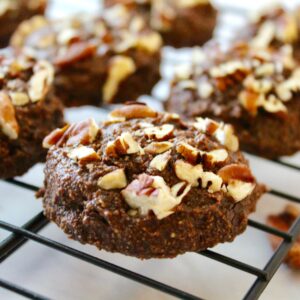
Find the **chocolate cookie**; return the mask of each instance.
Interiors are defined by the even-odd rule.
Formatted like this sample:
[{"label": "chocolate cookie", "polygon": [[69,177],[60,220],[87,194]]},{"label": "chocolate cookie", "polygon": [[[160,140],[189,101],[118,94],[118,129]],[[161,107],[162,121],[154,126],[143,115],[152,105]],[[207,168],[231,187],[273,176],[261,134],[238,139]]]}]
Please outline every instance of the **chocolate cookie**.
[{"label": "chocolate cookie", "polygon": [[247,162],[238,149],[238,141],[230,126],[207,119],[199,119],[195,122],[185,123],[175,114],[159,113],[141,104],[130,104],[112,112],[109,120],[98,126],[92,119],[56,130],[44,140],[44,146],[49,149],[45,170],[45,187],[40,193],[43,198],[45,215],[59,226],[71,237],[83,243],[88,243],[105,250],[143,258],[162,258],[173,257],[188,251],[200,251],[221,242],[231,241],[246,228],[248,214],[254,210],[257,200],[264,191],[264,187],[258,184],[252,175]]},{"label": "chocolate cookie", "polygon": [[9,178],[23,174],[36,163],[45,159],[46,153],[42,146],[42,142],[45,136],[58,126],[63,126],[63,115],[61,102],[52,94],[52,85],[54,70],[52,66],[46,61],[37,61],[21,53],[16,53],[10,49],[0,50],[0,155],[0,178]]},{"label": "chocolate cookie", "polygon": [[175,47],[190,47],[204,44],[206,42],[212,37],[217,21],[217,12],[209,0],[198,0],[194,1],[184,0],[165,0],[161,1],[149,0],[105,0],[106,6],[111,6],[116,4],[125,3],[131,5],[135,9],[144,15],[153,29],[161,33],[165,44]]},{"label": "chocolate cookie", "polygon": [[54,64],[56,69],[55,84],[55,92],[64,102],[68,106],[110,104],[108,103],[127,101],[131,99],[135,99],[144,94],[148,94],[159,79],[160,51],[162,42],[159,34],[149,29],[141,16],[134,15],[127,6],[119,6],[104,10],[102,17],[93,17],[89,15],[78,16],[59,21],[50,21],[41,17],[36,17],[21,24],[12,38],[11,43],[14,47],[25,47],[30,51],[31,55],[48,60]]},{"label": "chocolate cookie", "polygon": [[21,22],[32,17],[37,14],[43,14],[45,10],[47,4],[47,0],[1,0],[0,7],[0,48],[7,46],[10,38],[13,33]]},{"label": "chocolate cookie", "polygon": [[240,140],[242,149],[264,157],[275,158],[284,155],[290,155],[300,150],[300,83],[299,76],[300,68],[293,58],[291,46],[287,45],[278,50],[253,48],[244,44],[236,44],[227,51],[212,49],[206,49],[211,54],[206,56],[205,63],[194,63],[187,68],[182,68],[174,79],[166,106],[169,111],[176,112],[187,118],[197,116],[208,117],[218,120],[222,120],[233,125]]},{"label": "chocolate cookie", "polygon": [[238,39],[242,39],[246,40],[256,47],[266,47],[270,46],[278,48],[286,44],[292,44],[294,55],[298,62],[300,62],[300,7],[292,11],[280,6],[277,6],[262,12],[257,16],[242,30],[241,29],[242,34],[239,33]]}]

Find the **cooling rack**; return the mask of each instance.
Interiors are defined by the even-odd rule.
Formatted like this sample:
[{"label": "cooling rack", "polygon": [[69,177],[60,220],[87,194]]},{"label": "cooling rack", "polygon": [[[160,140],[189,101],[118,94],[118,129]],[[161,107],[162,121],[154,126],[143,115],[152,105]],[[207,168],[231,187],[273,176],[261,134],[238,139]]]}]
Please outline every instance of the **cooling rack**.
[{"label": "cooling rack", "polygon": [[[0,228],[10,233],[8,237],[0,243],[0,269],[2,263],[13,256],[29,241],[39,244],[97,267],[114,273],[140,284],[181,299],[204,299],[199,295],[195,295],[175,287],[130,270],[121,266],[88,254],[44,236],[41,232],[49,223],[41,211],[31,218],[22,226],[18,226],[0,219]],[[252,265],[226,255],[220,254],[213,250],[207,250],[199,252],[198,254],[214,261],[231,267],[241,272],[244,272],[255,276],[255,281],[248,288],[245,292],[243,299],[258,299],[271,280],[278,269],[283,262],[286,255],[300,233],[300,216],[290,228],[288,232],[284,232],[260,222],[250,219],[247,224],[254,229],[264,233],[274,235],[282,239],[281,243],[274,253],[262,269]],[[45,295],[41,295],[5,278],[0,278],[0,287],[30,299],[50,299]],[[288,201],[300,204],[300,198],[289,193],[289,191],[281,189],[270,189],[268,193],[271,197],[279,198],[283,201]],[[40,187],[25,182],[21,179],[10,179],[4,181],[10,185],[19,190],[36,192]],[[280,160],[272,160],[271,163],[300,173],[300,167],[296,164]],[[245,14],[241,10],[233,7],[223,6],[222,9],[227,12],[235,14]],[[171,65],[175,64],[174,57],[165,60]],[[259,255],[259,244],[256,251]],[[180,60],[178,56],[176,62]]]}]

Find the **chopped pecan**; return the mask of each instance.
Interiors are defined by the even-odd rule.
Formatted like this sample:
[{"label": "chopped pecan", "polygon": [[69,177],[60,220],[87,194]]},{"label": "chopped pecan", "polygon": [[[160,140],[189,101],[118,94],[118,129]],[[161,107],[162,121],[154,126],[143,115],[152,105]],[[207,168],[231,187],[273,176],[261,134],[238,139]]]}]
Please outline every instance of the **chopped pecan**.
[{"label": "chopped pecan", "polygon": [[11,139],[16,139],[18,138],[19,130],[19,125],[18,125],[15,113],[15,109],[7,93],[3,92],[0,92],[0,125],[4,134],[6,135]]},{"label": "chopped pecan", "polygon": [[84,146],[80,146],[78,147],[73,149],[69,151],[68,156],[69,157],[74,160],[78,161],[79,164],[84,164],[88,163],[92,161],[99,160],[100,158],[93,148]]},{"label": "chopped pecan", "polygon": [[56,129],[45,138],[43,144],[44,148],[49,148],[54,145],[61,147],[65,145],[70,146],[83,145],[87,145],[93,142],[98,134],[99,128],[95,121],[91,117],[91,119],[63,127],[62,129]]},{"label": "chopped pecan", "polygon": [[196,148],[184,142],[181,142],[177,145],[176,150],[176,151],[184,157],[189,163],[194,164],[196,163],[200,156],[200,151]]},{"label": "chopped pecan", "polygon": [[157,112],[156,112],[149,107],[145,105],[136,103],[136,104],[127,105],[123,106],[122,107],[111,112],[110,115],[113,118],[124,118],[127,120],[131,119],[148,118],[153,118],[157,116]]},{"label": "chopped pecan", "polygon": [[241,164],[231,164],[226,166],[225,166],[218,171],[218,175],[223,179],[224,183],[229,183],[231,179],[232,180],[237,180],[245,182],[249,182],[251,183],[255,182],[255,179],[250,170],[248,166]]},{"label": "chopped pecan", "polygon": [[123,133],[122,133],[120,137],[119,137],[113,141],[108,143],[106,149],[106,155],[109,156],[117,157],[120,155],[132,154],[139,153],[137,152],[143,153],[143,150],[138,143],[137,143],[129,132],[125,132]]},{"label": "chopped pecan", "polygon": [[171,151],[170,150],[166,152],[158,155],[154,157],[150,163],[150,167],[156,169],[160,171],[163,171],[166,167],[171,157],[170,155]]},{"label": "chopped pecan", "polygon": [[57,144],[61,140],[64,135],[64,134],[66,131],[70,126],[71,125],[67,125],[62,128],[56,129],[49,134],[49,135],[44,138],[43,143],[43,147],[47,149],[51,148],[52,146]]},{"label": "chopped pecan", "polygon": [[160,154],[167,151],[168,150],[173,147],[173,143],[166,141],[164,142],[153,142],[148,145],[144,148],[144,151],[151,154]]},{"label": "chopped pecan", "polygon": [[[287,232],[298,217],[300,217],[300,210],[296,206],[292,205],[287,205],[284,210],[284,211],[277,215],[270,215],[267,220],[267,223],[271,226],[283,231]],[[285,259],[286,263],[291,267],[296,269],[300,269],[300,235],[288,253],[287,257]],[[274,250],[281,244],[282,239],[274,235],[269,235],[272,246]]]},{"label": "chopped pecan", "polygon": [[28,94],[32,102],[36,102],[44,99],[44,98],[48,92],[52,84],[54,77],[54,70],[52,66],[52,65],[45,61],[40,61],[34,68],[34,73],[29,82]]},{"label": "chopped pecan", "polygon": [[97,48],[95,44],[88,42],[81,41],[76,43],[72,44],[65,53],[55,58],[54,63],[56,66],[61,67],[66,67],[78,61],[88,58],[92,56],[96,53]]},{"label": "chopped pecan", "polygon": [[165,124],[161,126],[145,128],[144,131],[144,132],[148,138],[152,138],[157,140],[160,141],[166,140],[172,137],[173,137],[174,125],[170,124]]},{"label": "chopped pecan", "polygon": [[127,186],[127,181],[124,169],[117,169],[105,175],[98,180],[98,186],[102,189],[106,190],[119,189],[123,188]]},{"label": "chopped pecan", "polygon": [[64,135],[65,135],[66,140],[64,142],[64,138],[63,137],[61,143],[59,143],[58,146],[62,146],[60,144],[65,142],[68,147],[69,146],[73,146],[79,144],[86,145],[93,142],[98,134],[99,128],[95,121],[92,118],[85,121],[80,122],[76,124],[72,124],[67,130]]},{"label": "chopped pecan", "polygon": [[192,185],[194,187],[200,186],[199,185],[199,178],[200,180],[203,174],[203,166],[200,164],[194,166],[182,160],[177,160],[175,163],[175,171],[176,175],[180,180],[185,181]]}]

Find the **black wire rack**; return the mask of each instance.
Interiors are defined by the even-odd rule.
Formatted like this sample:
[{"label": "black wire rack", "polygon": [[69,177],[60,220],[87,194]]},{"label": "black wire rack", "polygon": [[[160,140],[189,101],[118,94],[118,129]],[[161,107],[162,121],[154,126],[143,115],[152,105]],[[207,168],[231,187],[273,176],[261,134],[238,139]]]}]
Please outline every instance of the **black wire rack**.
[{"label": "black wire rack", "polygon": [[[38,233],[50,223],[45,217],[41,211],[21,226],[17,226],[0,219],[0,228],[11,233],[8,237],[0,243],[0,264],[9,258],[25,244],[29,241],[32,241],[78,259],[92,265],[109,271],[141,284],[181,299],[204,299],[200,296],[191,294],[172,286],[163,283],[104,260],[57,242]],[[259,231],[276,236],[282,239],[281,243],[264,267],[261,269],[254,266],[210,250],[201,251],[199,254],[210,259],[255,276],[256,279],[246,292],[243,299],[248,300],[258,299],[271,280],[278,269],[283,262],[287,254],[300,234],[300,216],[290,228],[288,232],[284,232],[259,222],[250,219],[247,225]],[[7,280],[0,278],[0,287],[27,298],[32,299],[44,300],[49,298],[34,292]],[[268,191],[271,196],[278,197],[284,201],[288,201],[300,204],[300,198],[278,190],[273,189]],[[34,192],[38,191],[39,187],[14,179],[7,179],[5,182],[21,189]],[[278,160],[271,161],[282,166],[300,172],[300,166]],[[222,6],[223,11],[245,15],[245,11],[227,6]]]}]

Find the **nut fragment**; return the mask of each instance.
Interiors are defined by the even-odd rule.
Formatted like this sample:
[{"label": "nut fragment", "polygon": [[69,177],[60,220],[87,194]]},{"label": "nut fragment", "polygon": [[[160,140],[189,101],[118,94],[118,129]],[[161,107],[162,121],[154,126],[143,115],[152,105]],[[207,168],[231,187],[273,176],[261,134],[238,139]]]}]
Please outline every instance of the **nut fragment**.
[{"label": "nut fragment", "polygon": [[217,129],[214,134],[218,141],[228,149],[234,152],[238,150],[239,146],[239,141],[237,137],[235,136],[233,127],[230,125],[226,124],[222,124],[222,126]]},{"label": "nut fragment", "polygon": [[[267,220],[268,225],[272,226],[279,230],[287,232],[290,228],[294,222],[300,215],[300,210],[296,206],[292,205],[287,205],[283,211],[277,215],[270,215]],[[288,253],[284,261],[292,268],[300,270],[300,237],[299,237]],[[274,235],[269,235],[270,239],[273,249],[276,250],[280,244],[282,239]]]},{"label": "nut fragment", "polygon": [[19,126],[16,119],[15,110],[7,93],[3,92],[0,92],[0,126],[4,134],[10,138],[10,139],[14,140],[18,138],[19,130]]},{"label": "nut fragment", "polygon": [[136,68],[135,63],[131,57],[124,56],[120,55],[112,57],[111,59],[108,73],[108,77],[103,87],[103,99],[105,103],[110,103],[113,99],[113,97],[117,94],[119,86],[123,80],[125,80],[129,75],[133,74],[136,70]]},{"label": "nut fragment", "polygon": [[219,128],[220,124],[217,122],[211,119],[207,118],[196,118],[196,121],[198,122],[193,123],[193,126],[197,129],[203,132],[208,134],[213,135],[218,128]]},{"label": "nut fragment", "polygon": [[80,146],[78,147],[73,149],[68,153],[68,157],[74,160],[79,162],[80,164],[84,164],[89,162],[97,160],[100,158],[93,148],[84,146]]},{"label": "nut fragment", "polygon": [[64,134],[66,131],[70,126],[71,125],[67,125],[62,128],[56,129],[52,131],[49,135],[44,138],[43,142],[43,146],[45,149],[49,149],[53,146],[57,144],[61,140],[64,135]]},{"label": "nut fragment", "polygon": [[187,194],[190,190],[191,186],[183,182],[178,183],[171,188],[167,186],[167,185],[163,178],[159,176],[150,176],[146,174],[141,174],[137,179],[133,181],[128,185],[126,189],[122,190],[122,195],[131,208],[138,209],[141,215],[147,215],[149,211],[153,211],[156,216],[159,220],[164,218],[175,212],[174,211],[174,208],[181,203],[182,200]]},{"label": "nut fragment", "polygon": [[122,155],[139,153],[143,153],[143,150],[138,143],[137,143],[129,132],[123,132],[120,137],[113,141],[108,143],[106,149],[106,155],[111,156],[118,157],[116,156]]},{"label": "nut fragment", "polygon": [[29,82],[28,94],[32,102],[36,102],[44,99],[44,98],[48,92],[52,84],[54,77],[54,70],[52,66],[48,62],[44,61],[40,61],[34,68],[34,74],[31,78]]},{"label": "nut fragment", "polygon": [[250,182],[246,182],[239,180],[230,180],[228,185],[227,186],[228,194],[237,202],[238,202],[244,199],[251,194],[257,184]]},{"label": "nut fragment", "polygon": [[155,156],[150,163],[150,167],[158,170],[159,171],[163,171],[166,167],[171,157],[170,155],[171,151],[170,150],[162,154]]},{"label": "nut fragment", "polygon": [[200,155],[200,151],[196,148],[184,142],[181,142],[177,145],[176,150],[176,151],[184,157],[189,163],[194,164],[196,163]]},{"label": "nut fragment", "polygon": [[146,152],[152,154],[160,154],[167,151],[168,150],[173,147],[173,143],[169,142],[165,141],[167,142],[153,142],[145,147],[144,150]]},{"label": "nut fragment", "polygon": [[200,186],[199,185],[199,179],[202,177],[203,173],[203,168],[201,164],[194,166],[182,160],[177,160],[175,163],[175,171],[176,175],[179,179],[187,182],[193,186],[194,187]]},{"label": "nut fragment", "polygon": [[117,169],[105,175],[98,180],[98,186],[102,189],[106,190],[119,189],[123,188],[127,186],[127,181],[124,169]]},{"label": "nut fragment", "polygon": [[59,56],[54,60],[54,64],[59,67],[66,67],[71,64],[78,61],[88,58],[92,56],[96,53],[97,48],[95,44],[85,41],[87,42],[81,41],[83,42],[78,42],[71,45],[70,46],[65,53]]},{"label": "nut fragment", "polygon": [[93,118],[89,118],[91,119],[74,124],[69,127],[65,133],[65,136],[66,140],[62,139],[61,144],[65,142],[67,146],[72,146],[80,144],[85,145],[92,143],[95,139],[99,131],[99,127],[98,126]]},{"label": "nut fragment", "polygon": [[136,103],[138,104],[125,105],[118,109],[116,109],[110,113],[110,117],[115,118],[125,118],[125,120],[135,119],[144,118],[153,118],[157,116],[157,112],[156,112],[149,107],[145,105]]},{"label": "nut fragment", "polygon": [[248,166],[241,164],[232,164],[225,166],[218,171],[218,175],[222,178],[225,183],[229,183],[231,179],[232,180],[237,180],[245,182],[249,182],[251,183],[255,182],[255,179],[252,174]]},{"label": "nut fragment", "polygon": [[210,163],[214,164],[215,163],[224,162],[228,157],[228,152],[224,149],[217,149],[209,152],[204,153],[205,157],[207,157]]},{"label": "nut fragment", "polygon": [[207,188],[209,193],[214,193],[220,191],[223,183],[222,178],[212,172],[204,172],[201,177],[202,181],[202,188]]},{"label": "nut fragment", "polygon": [[27,94],[22,92],[10,92],[9,95],[12,101],[13,105],[18,106],[22,106],[28,104],[30,100]]},{"label": "nut fragment", "polygon": [[165,125],[153,127],[147,128],[144,129],[144,132],[148,138],[153,138],[160,141],[168,139],[172,137],[173,136],[174,126],[175,125],[169,124],[163,124]]}]

